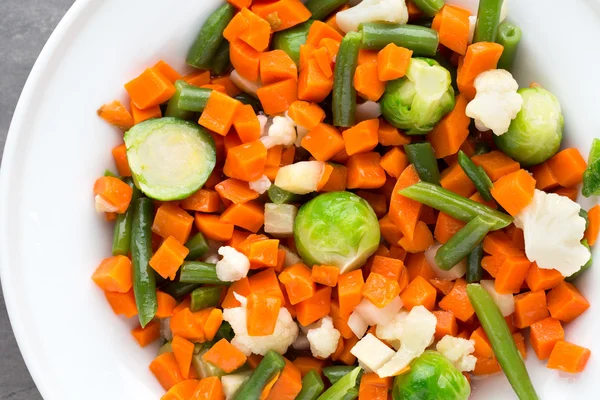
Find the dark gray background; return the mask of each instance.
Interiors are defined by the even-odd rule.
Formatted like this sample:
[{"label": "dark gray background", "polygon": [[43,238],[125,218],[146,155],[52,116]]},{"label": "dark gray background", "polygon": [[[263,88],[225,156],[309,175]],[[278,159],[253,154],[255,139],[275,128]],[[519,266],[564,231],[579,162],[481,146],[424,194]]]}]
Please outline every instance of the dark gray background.
[{"label": "dark gray background", "polygon": [[[0,0],[0,150],[3,149],[13,112],[25,81],[42,47],[62,17],[75,0]],[[14,338],[5,307],[2,292],[0,287],[0,400],[37,400],[42,399],[26,368]]]}]

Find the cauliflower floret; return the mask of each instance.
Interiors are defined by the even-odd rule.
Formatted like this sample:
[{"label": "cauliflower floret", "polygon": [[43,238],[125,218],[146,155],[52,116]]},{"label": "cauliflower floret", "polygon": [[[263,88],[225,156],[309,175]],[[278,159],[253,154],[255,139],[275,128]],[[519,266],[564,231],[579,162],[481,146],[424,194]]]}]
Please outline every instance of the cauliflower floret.
[{"label": "cauliflower floret", "polygon": [[302,147],[302,142],[303,138],[311,131],[309,129],[299,125],[298,124],[296,128],[297,132],[297,137],[295,142],[295,146],[298,147]]},{"label": "cauliflower floret", "polygon": [[216,270],[217,276],[221,281],[228,282],[235,282],[247,276],[250,267],[250,263],[247,257],[232,247],[224,246],[219,248],[218,252],[223,258],[216,263]]},{"label": "cauliflower floret", "polygon": [[356,308],[354,312],[359,314],[365,321],[368,325],[384,325],[393,320],[403,306],[402,300],[398,296],[392,300],[392,301],[382,308],[375,306],[372,302],[367,299],[363,299]]},{"label": "cauliflower floret", "polygon": [[230,79],[239,89],[248,94],[252,95],[256,97],[257,90],[262,87],[262,83],[259,81],[252,81],[243,77],[234,69],[230,75]]},{"label": "cauliflower floret", "polygon": [[289,237],[293,236],[294,221],[298,212],[298,208],[291,204],[283,204],[265,203],[264,222],[264,228],[265,232],[277,237]]},{"label": "cauliflower floret", "polygon": [[270,180],[269,179],[266,175],[262,175],[259,179],[255,181],[249,182],[249,188],[260,194],[264,194],[271,186],[272,185]]},{"label": "cauliflower floret", "polygon": [[358,339],[362,338],[368,329],[369,325],[362,317],[358,312],[354,311],[349,316],[347,324],[348,326],[356,336]]},{"label": "cauliflower floret", "polygon": [[377,325],[376,329],[376,333],[377,337],[391,344],[396,350],[400,349],[400,338],[402,333],[404,321],[408,315],[408,312],[402,311],[395,316],[389,323],[381,325]]},{"label": "cauliflower floret", "polygon": [[466,115],[474,119],[477,129],[481,131],[492,130],[495,135],[500,136],[507,132],[511,122],[517,115],[522,108],[523,102],[521,95],[517,92],[518,88],[518,84],[509,72],[505,70],[489,70],[478,75],[474,82],[477,93],[475,97],[467,106],[466,111]]},{"label": "cauliflower floret", "polygon": [[320,358],[327,358],[335,352],[341,335],[339,331],[334,328],[332,320],[330,317],[326,317],[321,320],[320,327],[312,329],[310,329],[306,335],[310,344],[310,349],[313,356]]},{"label": "cauliflower floret", "polygon": [[357,105],[355,113],[356,121],[358,123],[366,120],[379,118],[382,114],[380,105],[376,102],[372,101],[368,101]]},{"label": "cauliflower floret", "polygon": [[577,272],[590,259],[590,252],[581,242],[585,229],[585,220],[579,214],[581,208],[580,205],[566,197],[551,193],[546,193],[536,189],[532,202],[515,217],[515,225],[524,230],[525,250],[528,260],[536,262],[539,268],[546,269],[557,269],[565,278]]},{"label": "cauliflower floret", "polygon": [[512,294],[502,294],[498,293],[495,289],[495,281],[491,280],[481,280],[480,283],[483,288],[487,290],[500,310],[503,316],[505,317],[513,313],[515,308],[514,297]]},{"label": "cauliflower floret", "polygon": [[239,307],[223,310],[223,319],[230,323],[235,334],[231,343],[246,355],[254,354],[265,355],[270,349],[281,354],[286,353],[290,345],[296,340],[299,330],[297,325],[288,311],[285,307],[281,307],[273,334],[264,336],[248,336],[246,321],[247,319],[246,305]]},{"label": "cauliflower floret", "polygon": [[276,176],[275,185],[280,188],[296,194],[306,194],[317,190],[318,183],[323,173],[324,167],[324,163],[319,161],[303,161],[288,165],[280,168]]},{"label": "cauliflower floret", "polygon": [[355,6],[338,13],[336,18],[339,28],[345,32],[356,31],[361,23],[374,22],[389,22],[393,23],[406,24],[409,16],[405,0],[364,0]]},{"label": "cauliflower floret", "polygon": [[259,122],[260,128],[260,136],[263,137],[267,135],[268,134],[268,130],[271,121],[269,119],[265,114],[261,113],[260,112],[257,116]]},{"label": "cauliflower floret", "polygon": [[372,334],[368,334],[358,342],[355,345],[350,351],[358,359],[361,364],[366,366],[369,370],[377,370],[394,356],[394,351],[387,346],[380,340]]},{"label": "cauliflower floret", "polygon": [[409,313],[403,321],[401,332],[399,336],[400,342],[400,350],[388,361],[375,372],[381,377],[394,376],[409,365],[412,360],[420,356],[433,341],[437,321],[436,317],[423,306],[415,306]]},{"label": "cauliflower floret", "polygon": [[296,140],[296,131],[295,124],[292,119],[288,117],[277,116],[273,118],[273,123],[268,129],[268,135],[261,138],[261,140],[267,149],[271,148],[278,145],[282,145],[288,147],[294,144]]},{"label": "cauliflower floret", "polygon": [[474,341],[446,335],[436,344],[436,350],[450,360],[459,371],[473,371],[477,360],[475,356],[471,355],[474,351]]}]

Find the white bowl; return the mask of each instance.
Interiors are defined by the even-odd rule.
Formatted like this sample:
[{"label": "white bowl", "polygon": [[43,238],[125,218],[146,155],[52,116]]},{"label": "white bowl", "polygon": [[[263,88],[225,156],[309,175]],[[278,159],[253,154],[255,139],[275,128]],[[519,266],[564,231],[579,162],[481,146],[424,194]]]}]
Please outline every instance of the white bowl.
[{"label": "white bowl", "polygon": [[[140,349],[130,334],[134,322],[115,317],[101,292],[92,282],[90,276],[102,258],[110,254],[111,228],[94,210],[92,188],[94,180],[113,164],[110,149],[120,142],[122,134],[99,119],[94,112],[100,105],[116,98],[126,99],[123,84],[162,58],[183,72],[186,52],[205,18],[223,0],[78,0],[50,38],[31,73],[16,110],[5,149],[1,175],[0,206],[0,253],[3,290],[14,331],[29,369],[45,400],[159,399],[163,391],[147,368],[157,349]],[[600,36],[600,4],[590,1],[529,0],[512,2],[509,17],[525,31],[515,70],[522,87],[535,80],[555,93],[562,103],[566,122],[566,146],[576,146],[586,153],[593,137],[600,133],[600,74],[596,71],[600,62],[597,41]],[[542,399],[591,398],[600,394],[600,345],[595,337],[600,329],[598,309],[600,291],[594,289],[594,282],[600,282],[600,268],[594,267],[577,283],[593,305],[578,321],[566,325],[566,339],[593,350],[585,373],[573,376],[546,369],[530,350],[527,365],[538,392]],[[475,399],[509,399],[515,397],[504,376],[499,374],[476,382]]]}]

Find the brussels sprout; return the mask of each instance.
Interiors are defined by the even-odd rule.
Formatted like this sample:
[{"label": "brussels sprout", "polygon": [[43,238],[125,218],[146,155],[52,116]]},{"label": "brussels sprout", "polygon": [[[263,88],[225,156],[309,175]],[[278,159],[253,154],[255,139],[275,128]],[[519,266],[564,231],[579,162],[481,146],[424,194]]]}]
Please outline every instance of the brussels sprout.
[{"label": "brussels sprout", "polygon": [[412,58],[405,77],[392,81],[387,84],[386,90],[380,102],[383,116],[389,123],[411,135],[427,134],[440,121],[442,117],[453,109],[455,104],[454,90],[451,84],[451,77],[450,72],[433,59],[423,58]]},{"label": "brussels sprout", "polygon": [[466,378],[453,365],[446,357],[435,351],[426,351],[419,357],[410,364],[410,371],[402,375],[397,376],[394,381],[392,396],[393,400],[467,400],[470,394],[470,386]]},{"label": "brussels sprout", "polygon": [[350,192],[333,192],[320,195],[305,204],[300,208],[294,224],[294,237],[299,254],[308,265],[333,265],[339,267],[341,274],[361,267],[366,261],[378,248],[380,240],[380,231],[377,218],[373,210],[365,200]]},{"label": "brussels sprout", "polygon": [[499,149],[526,167],[542,163],[554,155],[558,150],[562,141],[564,121],[559,101],[552,93],[540,87],[519,89],[518,93],[523,97],[523,107],[511,124],[508,131],[500,136],[496,136],[494,140]]}]

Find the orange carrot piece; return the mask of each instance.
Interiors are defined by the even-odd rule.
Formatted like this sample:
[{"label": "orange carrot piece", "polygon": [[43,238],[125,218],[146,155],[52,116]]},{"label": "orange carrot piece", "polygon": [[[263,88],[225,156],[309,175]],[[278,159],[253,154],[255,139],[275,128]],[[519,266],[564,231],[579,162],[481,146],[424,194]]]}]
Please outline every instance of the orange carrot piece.
[{"label": "orange carrot piece", "polygon": [[266,400],[269,395],[271,390],[279,378],[281,372],[277,372],[265,385],[263,389],[259,398],[259,400]]},{"label": "orange carrot piece", "polygon": [[441,340],[445,335],[456,336],[458,333],[458,327],[456,319],[452,311],[432,311],[437,320],[436,326],[435,337],[436,340]]},{"label": "orange carrot piece", "polygon": [[550,168],[556,179],[561,186],[566,187],[574,186],[580,184],[583,179],[583,174],[587,166],[585,161],[578,150],[574,148],[569,148],[559,152],[547,161]]},{"label": "orange carrot piece", "polygon": [[416,276],[408,285],[400,295],[404,306],[409,311],[416,306],[421,305],[431,311],[433,311],[435,307],[437,292],[435,288],[426,280],[420,276]]},{"label": "orange carrot piece", "polygon": [[239,350],[225,339],[221,339],[211,347],[209,351],[202,356],[203,359],[221,369],[227,373],[230,373],[241,367],[247,360],[246,356]]},{"label": "orange carrot piece", "polygon": [[479,74],[488,70],[495,69],[503,51],[503,46],[497,43],[485,42],[478,42],[467,47],[464,59],[458,70],[457,83],[459,91],[466,96],[469,100],[474,98],[476,93],[474,85],[474,80]]},{"label": "orange carrot piece", "polygon": [[522,229],[518,228],[513,224],[510,224],[505,230],[506,233],[509,237],[515,246],[520,250],[524,251],[525,246],[524,239],[524,233]]},{"label": "orange carrot piece", "polygon": [[217,77],[212,79],[211,82],[212,85],[219,85],[225,88],[225,93],[233,98],[242,92],[232,81],[229,76],[225,75],[226,76]]},{"label": "orange carrot piece", "polygon": [[593,246],[596,242],[600,228],[600,205],[596,205],[588,210],[588,219],[589,223],[588,227],[585,232],[584,237],[587,241],[589,246]]},{"label": "orange carrot piece", "polygon": [[357,190],[356,194],[367,201],[375,213],[378,218],[382,217],[386,214],[387,210],[387,204],[386,197],[382,194],[375,193],[363,190]]},{"label": "orange carrot piece", "polygon": [[383,146],[399,146],[411,143],[411,139],[405,135],[399,132],[399,130],[386,122],[384,120],[380,120],[379,128],[378,133],[378,137],[379,143]]},{"label": "orange carrot piece", "polygon": [[309,151],[314,158],[319,161],[327,161],[343,150],[345,145],[344,140],[342,136],[337,129],[330,125],[320,123],[307,134],[302,140],[302,147]]},{"label": "orange carrot piece", "polygon": [[564,340],[564,331],[560,321],[551,317],[548,317],[532,324],[530,327],[530,343],[537,356],[541,360],[545,360],[549,358],[552,351],[557,342]]},{"label": "orange carrot piece", "polygon": [[240,227],[255,233],[264,225],[264,208],[253,202],[248,202],[246,203],[234,204],[229,207],[222,213],[219,221],[225,223]]},{"label": "orange carrot piece", "polygon": [[481,166],[489,177],[494,182],[506,175],[519,170],[520,168],[519,163],[513,160],[502,152],[494,150],[488,153],[472,157],[472,161],[478,166]]},{"label": "orange carrot piece", "polygon": [[297,80],[298,76],[298,72],[297,67],[293,60],[282,50],[275,50],[263,53],[260,55],[260,74],[263,85],[267,85],[273,83],[290,79]]},{"label": "orange carrot piece", "polygon": [[392,177],[397,179],[408,165],[408,159],[406,155],[403,150],[398,147],[392,147],[386,154],[381,157],[380,162],[381,167]]},{"label": "orange carrot piece", "polygon": [[194,218],[178,206],[170,203],[163,203],[158,209],[156,213],[152,228],[152,231],[165,239],[172,236],[180,243],[186,243],[189,236]]},{"label": "orange carrot piece", "polygon": [[94,184],[94,195],[98,196],[112,207],[114,207],[113,211],[121,214],[126,212],[132,197],[133,191],[131,187],[121,180],[117,178],[108,176],[104,176],[97,179]]},{"label": "orange carrot piece", "polygon": [[434,244],[433,236],[429,228],[423,221],[419,221],[416,226],[412,240],[405,236],[399,240],[398,244],[405,250],[409,253],[418,253],[422,252],[426,250]]},{"label": "orange carrot piece", "polygon": [[243,181],[236,179],[230,178],[221,182],[214,187],[220,197],[229,200],[235,204],[244,203],[255,199],[259,197],[259,194],[250,188],[248,182]]},{"label": "orange carrot piece", "polygon": [[284,284],[287,294],[291,304],[295,305],[314,296],[316,289],[316,285],[312,278],[311,271],[305,264],[297,264],[286,268],[279,276],[280,282]]},{"label": "orange carrot piece", "polygon": [[178,335],[191,341],[196,342],[201,342],[205,341],[205,338],[201,322],[198,317],[203,313],[202,311],[194,313],[193,314],[189,308],[184,308],[179,311],[174,313],[170,320],[170,327],[173,335]]},{"label": "orange carrot piece", "polygon": [[325,187],[327,183],[331,177],[331,175],[333,172],[334,168],[332,165],[328,164],[324,164],[323,169],[323,171],[317,185],[317,191],[321,191],[323,187]]},{"label": "orange carrot piece", "polygon": [[110,124],[116,126],[122,130],[125,131],[131,128],[135,123],[133,118],[131,114],[120,101],[116,100],[114,101],[103,105],[97,110],[97,114],[104,120]]},{"label": "orange carrot piece", "polygon": [[152,68],[148,68],[139,76],[124,85],[133,103],[140,109],[144,109],[162,104],[171,98],[175,92],[175,88],[172,82],[160,72]]},{"label": "orange carrot piece", "polygon": [[243,8],[237,16],[242,15],[246,21],[246,27],[241,31],[237,37],[242,40],[260,53],[269,47],[271,28],[270,23],[253,12],[246,8]]},{"label": "orange carrot piece", "polygon": [[515,310],[513,318],[515,326],[520,329],[526,328],[530,326],[534,323],[548,317],[549,315],[548,309],[546,303],[546,293],[542,290],[537,291],[531,291],[520,294],[514,297],[515,305]]},{"label": "orange carrot piece", "polygon": [[200,87],[202,86],[210,83],[210,71],[198,71],[183,77],[183,80],[187,83],[194,86]]},{"label": "orange carrot piece", "polygon": [[507,256],[498,255],[494,256],[487,256],[483,257],[482,262],[482,268],[490,274],[494,278],[496,278],[499,272],[502,265],[506,259]]},{"label": "orange carrot piece", "polygon": [[358,61],[358,65],[362,65],[372,63],[372,64],[376,64],[378,59],[378,52],[374,50],[360,49],[359,54]]},{"label": "orange carrot piece", "polygon": [[544,162],[535,166],[531,168],[532,175],[536,182],[536,188],[540,190],[550,190],[555,188],[559,186],[559,183],[557,179],[551,169],[548,162]]},{"label": "orange carrot piece", "polygon": [[198,123],[204,127],[223,136],[227,135],[233,123],[237,111],[241,104],[238,100],[232,98],[227,95],[214,90],[213,90],[210,95],[207,105],[200,118]]},{"label": "orange carrot piece", "polygon": [[199,189],[199,190],[187,198],[181,201],[180,206],[182,208],[185,210],[202,212],[207,213],[213,213],[219,211],[221,205],[221,201],[218,193],[213,190]]},{"label": "orange carrot piece", "polygon": [[271,296],[279,297],[284,301],[284,295],[279,284],[277,277],[273,269],[267,269],[265,270],[253,275],[249,278],[249,282],[252,293],[260,292]]},{"label": "orange carrot piece", "polygon": [[240,145],[229,150],[223,171],[227,176],[249,182],[259,179],[263,174],[266,163],[267,155],[267,149],[260,140]]},{"label": "orange carrot piece", "polygon": [[326,265],[316,265],[312,267],[311,274],[311,279],[316,283],[331,287],[335,287],[337,285],[339,274],[339,268],[334,266]]},{"label": "orange carrot piece", "polygon": [[382,400],[388,400],[388,380],[391,388],[391,378],[381,378],[375,373],[367,373],[362,376],[359,387],[359,399]]},{"label": "orange carrot piece", "polygon": [[266,3],[262,2],[255,2],[251,8],[253,12],[269,22],[273,31],[275,32],[287,29],[306,21],[310,18],[311,14],[309,10],[300,2],[296,0],[278,0],[278,1]]},{"label": "orange carrot piece", "polygon": [[547,298],[548,304],[548,309],[552,317],[564,322],[569,322],[576,318],[591,306],[588,301],[575,286],[568,282],[561,282],[561,283],[548,292]]},{"label": "orange carrot piece", "polygon": [[379,119],[369,119],[361,122],[343,132],[342,134],[345,146],[346,152],[349,156],[359,153],[367,152],[372,150],[378,145],[378,139]]},{"label": "orange carrot piece", "polygon": [[233,125],[242,143],[248,143],[260,139],[260,123],[251,105],[239,105],[233,120]]},{"label": "orange carrot piece", "polygon": [[302,61],[300,64],[300,73],[299,73],[297,97],[301,100],[309,101],[318,103],[326,99],[333,89],[333,78],[326,75],[319,66],[317,59],[311,58],[306,61],[306,65],[303,69]]},{"label": "orange carrot piece", "polygon": [[329,314],[331,310],[331,297],[332,287],[321,287],[315,291],[315,295],[310,298],[301,302],[296,305],[297,319],[304,327],[315,322]]},{"label": "orange carrot piece", "polygon": [[112,149],[112,153],[119,176],[131,176],[132,174],[128,162],[126,152],[126,146],[124,143]]},{"label": "orange carrot piece", "polygon": [[400,293],[400,288],[397,279],[393,279],[379,274],[371,272],[368,277],[363,287],[362,294],[364,298],[368,299],[372,303],[379,308],[383,308],[396,298]]},{"label": "orange carrot piece", "polygon": [[352,355],[351,350],[358,341],[359,339],[355,336],[344,340],[344,347],[342,352],[339,357],[339,361],[340,361],[347,365],[353,365],[356,361],[356,356]]},{"label": "orange carrot piece", "polygon": [[253,264],[270,267],[276,267],[278,260],[278,252],[279,240],[275,239],[268,239],[270,240],[265,240],[254,243],[250,246],[250,250],[248,255],[249,261]]},{"label": "orange carrot piece", "polygon": [[[303,377],[311,371],[313,370],[317,372],[318,374],[322,376],[322,371],[325,366],[325,360],[321,360],[316,358],[305,356],[299,356],[292,362],[300,372],[302,377]],[[341,337],[339,342],[343,343],[343,339]]]},{"label": "orange carrot piece", "polygon": [[445,295],[449,294],[452,289],[454,285],[452,281],[444,280],[436,278],[434,278],[429,280],[430,283],[437,289],[439,293],[445,296]]},{"label": "orange carrot piece", "polygon": [[417,276],[421,276],[423,278],[428,281],[436,277],[436,274],[428,263],[424,254],[425,253],[415,253],[411,254],[408,254],[405,263],[408,273],[408,277],[410,281],[414,280]]},{"label": "orange carrot piece", "polygon": [[228,3],[239,9],[245,8],[249,8],[252,3],[252,0],[227,0]]},{"label": "orange carrot piece", "polygon": [[182,77],[176,70],[172,68],[169,64],[162,60],[160,60],[151,68],[157,71],[163,75],[170,81],[174,84],[176,81],[181,79]]},{"label": "orange carrot piece", "polygon": [[294,400],[300,392],[302,388],[302,378],[301,373],[295,364],[286,359],[285,360],[285,366],[266,399],[267,400]]},{"label": "orange carrot piece", "polygon": [[92,280],[103,290],[109,292],[127,293],[132,287],[132,265],[129,257],[118,255],[103,260],[92,276]]},{"label": "orange carrot piece", "polygon": [[312,52],[311,57],[313,57],[317,63],[317,64],[325,76],[329,78],[333,77],[333,66],[334,64],[332,60],[332,56],[328,52],[327,48],[323,47],[319,47]]},{"label": "orange carrot piece", "polygon": [[354,87],[360,96],[366,100],[377,101],[381,98],[385,90],[385,82],[380,80],[378,74],[378,66],[376,62],[374,63],[367,63],[357,66],[354,77]]},{"label": "orange carrot piece", "polygon": [[337,42],[341,42],[343,38],[342,35],[333,28],[327,24],[321,21],[314,21],[311,26],[307,37],[306,44],[312,45],[319,48],[322,39],[331,39]]},{"label": "orange carrot piece", "polygon": [[199,383],[193,398],[195,400],[225,400],[225,396],[220,378],[216,376],[212,376],[207,378],[201,379]]},{"label": "orange carrot piece", "polygon": [[380,81],[388,81],[401,78],[405,75],[412,57],[413,51],[396,45],[392,43],[390,43],[378,53],[377,60],[378,77]]},{"label": "orange carrot piece", "polygon": [[155,316],[158,318],[166,318],[171,317],[174,313],[174,309],[177,305],[177,301],[173,297],[166,293],[157,290],[156,296],[157,294],[157,310]]},{"label": "orange carrot piece", "polygon": [[431,29],[438,31],[440,43],[456,53],[463,55],[466,53],[469,39],[469,21],[470,11],[457,7],[449,5],[445,5],[436,15],[436,19],[439,19],[437,26]]},{"label": "orange carrot piece", "polygon": [[499,293],[503,294],[514,293],[519,293],[527,275],[527,273],[532,263],[524,256],[516,256],[514,257],[507,257],[501,265],[496,277],[495,284],[495,290]]},{"label": "orange carrot piece", "polygon": [[347,186],[347,179],[348,171],[346,167],[342,165],[336,164],[326,164],[333,167],[330,177],[324,185],[320,187],[320,191],[324,192],[345,191]]},{"label": "orange carrot piece", "polygon": [[171,387],[161,398],[161,400],[185,400],[192,399],[195,393],[199,383],[199,381],[195,379],[189,379],[181,382]]},{"label": "orange carrot piece", "polygon": [[484,239],[483,244],[483,248],[486,253],[496,256],[523,256],[524,252],[516,246],[509,236],[505,233],[501,231],[496,231],[487,235]]},{"label": "orange carrot piece", "polygon": [[185,259],[189,253],[189,249],[183,245],[173,237],[171,236],[165,240],[151,258],[149,264],[159,275],[165,279],[169,278],[174,281],[177,272]]},{"label": "orange carrot piece", "polygon": [[186,339],[179,336],[175,335],[171,343],[174,355],[182,375],[184,379],[188,379],[190,371],[191,364],[194,351],[194,344]]},{"label": "orange carrot piece", "polygon": [[468,103],[468,99],[460,93],[456,98],[456,103],[454,109],[441,120],[427,136],[427,139],[432,145],[437,158],[442,158],[456,154],[467,138],[469,133],[470,118],[466,116],[466,107]]},{"label": "orange carrot piece", "polygon": [[338,279],[338,296],[341,315],[349,315],[360,302],[362,299],[362,291],[364,284],[363,274],[361,270],[357,270],[340,275]]},{"label": "orange carrot piece", "polygon": [[579,190],[577,186],[573,186],[573,187],[564,188],[562,187],[554,191],[554,193],[568,198],[575,202],[577,201]]},{"label": "orange carrot piece", "polygon": [[542,269],[538,267],[537,263],[533,262],[529,270],[526,277],[526,283],[530,290],[535,291],[544,290],[548,290],[553,288],[563,281],[564,278],[560,272],[554,269]]},{"label": "orange carrot piece", "polygon": [[550,355],[547,366],[548,368],[560,370],[571,373],[575,373],[582,372],[585,368],[591,353],[589,349],[567,342],[561,340],[556,343]]},{"label": "orange carrot piece", "polygon": [[473,183],[468,177],[457,162],[442,172],[440,182],[442,187],[455,193],[463,197],[469,197],[477,191]]},{"label": "orange carrot piece", "polygon": [[394,258],[375,255],[373,259],[371,270],[371,274],[378,274],[393,280],[399,281],[402,273],[405,268],[403,260],[394,259]]},{"label": "orange carrot piece", "polygon": [[172,316],[182,311],[187,308],[188,309],[189,309],[191,304],[191,300],[190,296],[186,296],[182,301],[173,308],[171,317]]},{"label": "orange carrot piece", "polygon": [[438,215],[435,227],[434,234],[435,239],[439,242],[443,244],[445,243],[461,229],[465,226],[465,223],[452,217],[447,214],[440,212]]},{"label": "orange carrot piece", "polygon": [[533,199],[535,188],[535,179],[526,171],[522,169],[504,176],[495,182],[491,190],[492,195],[499,205],[503,207],[510,215],[515,216],[527,206]]},{"label": "orange carrot piece", "polygon": [[160,322],[153,320],[148,323],[145,327],[138,326],[131,331],[131,332],[135,339],[141,347],[146,347],[147,345],[152,343],[160,338]]},{"label": "orange carrot piece", "polygon": [[185,381],[180,371],[174,355],[172,352],[167,352],[155,358],[151,363],[149,367],[151,371],[165,390],[168,390],[180,382]]},{"label": "orange carrot piece", "polygon": [[324,120],[326,115],[322,108],[317,104],[299,100],[291,104],[288,113],[289,117],[298,125],[306,128],[312,130]]},{"label": "orange carrot piece", "polygon": [[443,298],[439,303],[439,307],[444,310],[453,312],[456,318],[464,322],[468,321],[474,314],[474,310],[470,302],[466,293],[466,281],[463,279],[457,279],[450,293]]},{"label": "orange carrot piece", "polygon": [[260,53],[240,39],[238,38],[230,42],[230,59],[233,66],[238,73],[243,77],[251,81],[258,81],[259,77]]},{"label": "orange carrot piece", "polygon": [[338,9],[337,12],[333,13],[326,21],[327,25],[328,25],[334,29],[339,33],[344,36],[345,32],[341,30],[337,24],[337,19],[336,17],[338,12],[345,10],[349,8],[349,4],[345,4],[345,5]]},{"label": "orange carrot piece", "polygon": [[247,297],[251,292],[248,278],[244,278],[240,280],[233,283],[228,289],[226,296],[221,305],[223,309],[240,307],[241,305],[234,296],[233,293],[236,293],[242,296]]},{"label": "orange carrot piece", "polygon": [[298,100],[298,85],[295,79],[289,79],[287,80],[278,82],[263,86],[257,90],[257,94],[266,114],[271,115],[282,113],[286,111],[294,101]]},{"label": "orange carrot piece", "polygon": [[196,226],[199,231],[209,239],[217,241],[228,241],[233,236],[234,225],[220,220],[219,216],[215,215],[196,213],[194,220]]},{"label": "orange carrot piece", "polygon": [[347,188],[352,189],[372,189],[379,188],[385,184],[386,178],[385,170],[380,165],[380,161],[381,157],[379,153],[375,152],[364,152],[366,153],[353,154],[347,161],[346,166],[348,169]]},{"label": "orange carrot piece", "polygon": [[[334,326],[341,334],[342,338],[347,339],[355,337],[353,331],[349,328],[348,323],[348,319],[351,312],[347,312],[347,309],[343,314],[339,304],[339,299],[332,299],[331,304],[331,308],[330,315],[333,321]],[[339,278],[338,280],[338,294],[339,292]],[[353,309],[357,305],[350,305]],[[348,306],[348,304],[345,305]]]},{"label": "orange carrot piece", "polygon": [[396,224],[392,221],[388,214],[379,220],[381,234],[389,244],[397,244],[398,242],[403,236],[400,230]]},{"label": "orange carrot piece", "polygon": [[223,322],[223,314],[222,310],[217,308],[212,308],[204,324],[204,334],[207,341],[212,341],[216,335],[218,330]]}]

